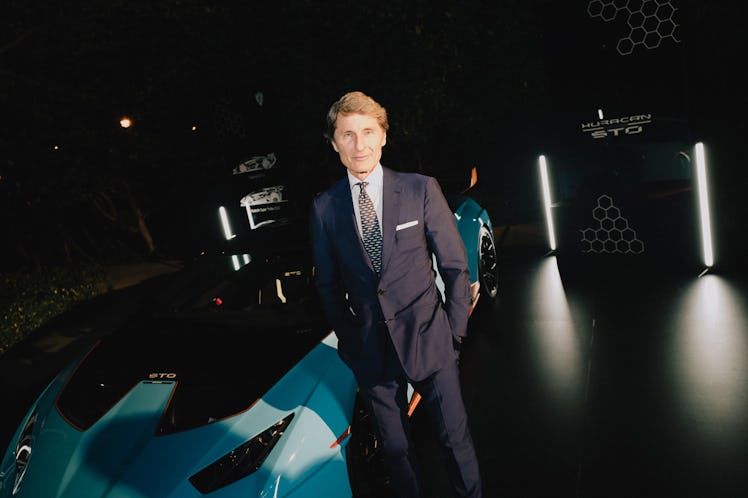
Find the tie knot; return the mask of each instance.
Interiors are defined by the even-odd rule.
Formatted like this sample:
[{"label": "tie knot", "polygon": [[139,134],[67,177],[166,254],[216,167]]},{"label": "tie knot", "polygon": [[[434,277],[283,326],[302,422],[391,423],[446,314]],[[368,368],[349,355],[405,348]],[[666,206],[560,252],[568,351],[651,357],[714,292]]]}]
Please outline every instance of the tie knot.
[{"label": "tie knot", "polygon": [[356,184],[360,187],[361,192],[363,192],[368,184],[368,182],[360,182]]}]

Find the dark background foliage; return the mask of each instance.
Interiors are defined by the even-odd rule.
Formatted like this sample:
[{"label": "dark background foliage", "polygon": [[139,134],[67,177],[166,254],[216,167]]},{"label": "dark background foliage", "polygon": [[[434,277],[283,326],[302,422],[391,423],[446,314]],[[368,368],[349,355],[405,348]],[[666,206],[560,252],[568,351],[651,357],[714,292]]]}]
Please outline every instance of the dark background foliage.
[{"label": "dark background foliage", "polygon": [[[188,0],[145,2],[6,2],[0,51],[0,97],[6,116],[2,123],[1,199],[7,244],[3,244],[3,268],[42,266],[80,259],[128,258],[154,249],[139,237],[138,211],[144,216],[157,249],[179,250],[177,232],[186,230],[206,184],[223,177],[246,156],[282,149],[305,163],[288,172],[306,185],[323,186],[329,176],[341,173],[322,138],[326,108],[343,92],[359,88],[373,95],[390,110],[392,128],[388,153],[407,169],[430,170],[449,153],[467,162],[472,143],[487,141],[520,108],[544,95],[545,85],[535,12],[526,2],[316,2],[297,0],[277,2],[201,2]],[[127,130],[117,126],[121,115],[132,117],[135,125]]]},{"label": "dark background foliage", "polygon": [[[740,112],[745,109],[745,75],[735,67],[746,47],[741,32],[746,6],[723,3],[672,1],[678,7],[679,43],[622,58],[613,47],[626,22],[589,19],[587,1],[555,2],[549,0],[360,2],[288,0],[270,2],[170,0],[144,2],[71,0],[67,2],[4,1],[0,37],[0,218],[3,236],[0,272],[85,262],[102,264],[163,255],[186,257],[201,249],[214,225],[211,186],[225,179],[238,162],[252,155],[282,150],[286,179],[299,185],[297,201],[303,208],[310,195],[341,174],[340,166],[322,138],[325,111],[345,90],[362,89],[387,106],[392,121],[384,160],[392,166],[444,176],[462,176],[465,169],[476,164],[494,194],[486,201],[500,224],[533,219],[537,213],[533,156],[562,136],[565,124],[578,125],[577,115],[604,104],[611,109],[655,109],[689,121],[694,137],[718,143],[725,158],[715,180],[723,183],[728,211],[746,184],[742,169],[732,168],[732,157],[742,139]],[[118,121],[124,114],[135,120],[132,129],[119,128]]]}]

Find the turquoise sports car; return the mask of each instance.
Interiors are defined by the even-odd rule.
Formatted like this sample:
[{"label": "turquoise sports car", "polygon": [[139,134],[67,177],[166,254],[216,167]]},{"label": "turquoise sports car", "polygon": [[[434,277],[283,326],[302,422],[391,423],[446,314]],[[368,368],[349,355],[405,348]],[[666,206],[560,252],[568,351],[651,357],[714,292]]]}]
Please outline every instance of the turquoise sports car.
[{"label": "turquoise sports car", "polygon": [[[161,292],[57,375],[26,412],[4,454],[0,471],[0,497],[32,498],[129,497],[323,497],[380,496],[387,483],[366,414],[357,401],[357,386],[351,372],[338,357],[336,337],[321,314],[312,280],[313,269],[306,243],[307,230],[295,223],[269,223],[243,237],[231,237],[216,254],[205,254],[172,276]],[[497,261],[491,222],[487,212],[468,196],[449,198],[468,253],[475,296],[495,297],[498,289]],[[413,408],[419,398],[413,393]]]}]

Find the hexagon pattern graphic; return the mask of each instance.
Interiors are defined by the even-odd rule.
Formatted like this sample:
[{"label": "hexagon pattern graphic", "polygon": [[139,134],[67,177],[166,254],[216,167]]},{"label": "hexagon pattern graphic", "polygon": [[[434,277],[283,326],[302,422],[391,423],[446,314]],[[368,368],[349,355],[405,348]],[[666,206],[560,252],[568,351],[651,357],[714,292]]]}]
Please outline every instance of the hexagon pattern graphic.
[{"label": "hexagon pattern graphic", "polygon": [[627,35],[619,39],[616,48],[620,55],[630,55],[638,46],[650,50],[658,48],[663,41],[670,40],[680,44],[679,25],[675,20],[677,9],[673,4],[675,0],[590,0],[587,9],[588,15],[593,18],[599,18],[606,23],[615,20],[619,15],[626,17],[626,24],[629,30]]},{"label": "hexagon pattern graphic", "polygon": [[602,195],[597,198],[596,204],[592,211],[592,218],[597,221],[597,226],[580,229],[582,249],[582,253],[619,254],[640,254],[644,252],[644,243],[637,238],[636,231],[630,227],[627,219],[621,215],[621,210],[613,204],[613,199],[607,195]]}]

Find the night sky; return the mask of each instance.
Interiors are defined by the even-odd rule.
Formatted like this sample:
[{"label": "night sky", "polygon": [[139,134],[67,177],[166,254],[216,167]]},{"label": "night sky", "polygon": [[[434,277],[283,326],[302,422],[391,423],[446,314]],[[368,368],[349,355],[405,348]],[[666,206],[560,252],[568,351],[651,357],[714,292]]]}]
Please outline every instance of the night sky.
[{"label": "night sky", "polygon": [[[53,264],[85,254],[95,258],[117,253],[118,257],[133,257],[144,250],[135,233],[134,206],[144,213],[160,251],[178,253],[201,237],[193,233],[210,201],[210,186],[224,181],[238,162],[252,155],[283,150],[285,175],[300,184],[298,203],[303,206],[312,194],[343,173],[322,136],[325,110],[340,94],[356,88],[371,94],[389,110],[391,125],[383,163],[397,169],[422,171],[442,177],[459,176],[469,166],[478,165],[487,201],[502,224],[536,221],[534,157],[548,148],[565,144],[571,130],[603,108],[613,114],[651,112],[683,122],[687,139],[711,145],[719,212],[746,212],[742,193],[748,184],[744,166],[739,161],[748,82],[741,66],[745,56],[747,8],[734,2],[638,1],[496,1],[320,2],[293,0],[274,2],[127,1],[11,2],[4,6],[0,44],[0,100],[4,118],[0,126],[0,206],[6,241],[2,255],[6,267]],[[133,128],[123,130],[117,122],[125,114],[134,120]]]}]

